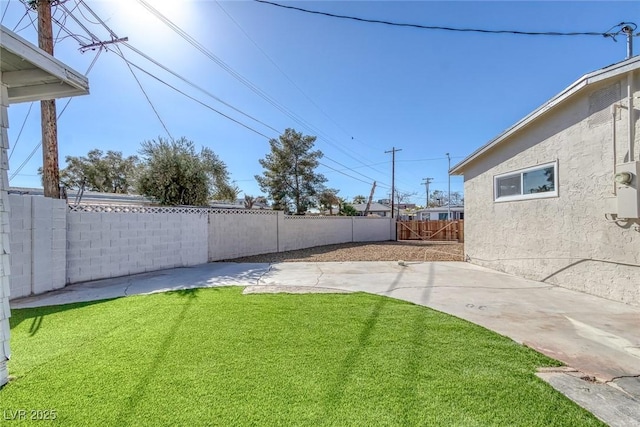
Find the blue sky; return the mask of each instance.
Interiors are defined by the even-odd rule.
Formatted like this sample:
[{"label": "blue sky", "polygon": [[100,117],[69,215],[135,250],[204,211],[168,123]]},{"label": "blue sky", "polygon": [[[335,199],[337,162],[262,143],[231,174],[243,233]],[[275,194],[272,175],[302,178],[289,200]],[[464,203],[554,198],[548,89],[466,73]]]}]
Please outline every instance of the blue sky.
[{"label": "blue sky", "polygon": [[[182,82],[124,46],[120,46],[126,58],[162,80],[265,135],[259,135],[176,92],[134,68],[135,73],[172,137],[186,136],[200,146],[211,147],[227,165],[232,178],[244,193],[256,196],[262,194],[253,176],[262,172],[258,162],[269,150],[268,140],[290,127],[318,138],[315,146],[326,154],[318,170],[328,178],[327,185],[346,198],[369,194],[372,180],[377,180],[376,199],[389,197],[391,178],[391,155],[384,152],[396,147],[403,150],[396,153],[396,186],[401,192],[416,193],[411,200],[424,205],[425,189],[423,178],[434,178],[429,190],[447,190],[447,151],[453,165],[497,135],[584,74],[625,59],[626,41],[596,36],[563,37],[499,35],[421,30],[342,20],[292,11],[251,1],[175,0],[146,0],[205,47],[226,69],[194,48],[134,0],[84,1],[120,37],[128,37],[131,45],[246,114],[258,119],[259,123]],[[502,30],[604,32],[622,21],[640,22],[640,2],[489,2],[307,1],[280,3],[332,13],[415,24]],[[126,155],[136,154],[141,141],[168,136],[123,60],[114,52],[102,52],[89,75],[91,95],[73,99],[59,121],[59,144],[61,168],[66,155],[84,155],[93,148],[122,151]],[[39,106],[37,102],[27,118],[29,104],[15,104],[9,108],[10,177],[40,142]],[[102,40],[109,40],[108,32],[82,7],[75,9],[77,0],[65,2],[73,17],[58,8],[54,15],[84,41],[89,35],[72,17]],[[37,36],[20,0],[1,0],[2,24],[35,44]],[[55,56],[84,74],[97,52],[80,53],[75,38],[67,37],[56,44]],[[39,186],[40,149],[10,181],[13,186]],[[451,191],[463,191],[462,177],[451,177]],[[67,100],[58,100],[59,112]],[[269,102],[255,92],[267,93]]]}]

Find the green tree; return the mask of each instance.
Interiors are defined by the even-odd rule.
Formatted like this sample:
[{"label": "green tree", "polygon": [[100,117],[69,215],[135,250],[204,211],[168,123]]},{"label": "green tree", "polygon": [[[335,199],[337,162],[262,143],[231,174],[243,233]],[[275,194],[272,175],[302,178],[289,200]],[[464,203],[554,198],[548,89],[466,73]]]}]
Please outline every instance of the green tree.
[{"label": "green tree", "polygon": [[365,196],[361,195],[358,195],[353,198],[353,204],[363,204],[367,202],[367,200]]},{"label": "green tree", "polygon": [[[93,191],[125,194],[133,190],[139,161],[136,156],[123,157],[122,152],[110,151],[104,152],[98,149],[92,149],[86,156],[65,156],[67,166],[60,171],[60,181],[68,188],[80,189],[84,183],[85,190]],[[42,173],[40,168],[38,173]]]},{"label": "green tree", "polygon": [[318,194],[323,188],[323,183],[327,181],[326,177],[314,171],[319,164],[319,160],[323,155],[321,151],[313,149],[316,137],[312,136],[305,136],[289,128],[277,139],[271,139],[269,142],[271,150],[263,159],[258,160],[264,169],[263,174],[254,176],[262,190],[274,201],[272,209],[290,211],[292,206],[297,214],[304,214],[308,208],[314,206],[314,202]]},{"label": "green tree", "polygon": [[198,206],[207,205],[210,199],[223,200],[236,200],[239,190],[229,182],[229,175],[225,164],[211,149],[204,147],[200,153],[196,152],[194,143],[183,137],[172,141],[159,137],[158,140],[144,141],[141,146],[140,153],[143,159],[138,182],[138,189],[140,193],[158,200],[162,205],[194,205]]},{"label": "green tree", "polygon": [[356,216],[358,215],[358,211],[350,204],[343,200],[342,199],[340,206],[340,208],[339,215],[344,216]]},{"label": "green tree", "polygon": [[337,196],[338,190],[328,188],[324,188],[318,195],[318,207],[322,210],[328,210],[330,215],[333,215],[333,208],[337,206],[339,210],[341,201],[339,197]]}]

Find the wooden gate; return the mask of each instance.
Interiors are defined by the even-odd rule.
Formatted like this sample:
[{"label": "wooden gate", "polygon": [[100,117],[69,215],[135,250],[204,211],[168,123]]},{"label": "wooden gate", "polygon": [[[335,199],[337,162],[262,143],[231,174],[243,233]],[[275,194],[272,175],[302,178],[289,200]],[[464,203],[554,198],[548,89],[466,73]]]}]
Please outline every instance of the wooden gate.
[{"label": "wooden gate", "polygon": [[464,242],[464,220],[427,220],[425,221],[397,221],[397,240],[426,240],[453,241]]}]

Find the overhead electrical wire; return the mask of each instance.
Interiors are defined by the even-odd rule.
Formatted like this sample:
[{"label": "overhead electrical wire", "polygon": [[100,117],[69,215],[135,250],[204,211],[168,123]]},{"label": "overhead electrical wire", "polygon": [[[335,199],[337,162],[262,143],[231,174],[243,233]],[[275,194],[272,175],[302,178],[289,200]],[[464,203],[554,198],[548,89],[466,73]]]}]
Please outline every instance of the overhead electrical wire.
[{"label": "overhead electrical wire", "polygon": [[[351,140],[356,140],[359,144],[366,145],[358,140],[352,137],[351,133],[346,130],[323,109],[305,92],[293,80],[258,44],[244,29],[222,5],[219,1],[215,0],[218,6],[248,39],[262,54],[286,79],[295,88],[314,106],[328,119],[348,136],[351,137]],[[360,157],[356,158],[343,151],[346,154],[362,164],[364,167],[371,167],[365,165],[365,163],[360,160],[362,158],[361,154],[351,150],[353,153],[360,155]],[[371,168],[374,172],[382,173],[381,171]],[[323,139],[328,140],[329,138],[325,135]]]},{"label": "overhead electrical wire", "polygon": [[0,19],[0,23],[4,22],[4,19],[8,10],[11,0],[7,0],[7,1],[6,5],[2,14],[2,17]]},{"label": "overhead electrical wire", "polygon": [[156,108],[153,104],[147,93],[133,70],[131,66],[124,56],[119,46],[115,45],[115,47],[125,61],[128,68],[135,80],[143,94],[145,98],[155,114],[168,136],[171,141],[174,141],[174,139]]},{"label": "overhead electrical wire", "polygon": [[34,104],[34,102],[30,102],[29,108],[21,126],[15,141],[9,155],[8,160],[11,160],[12,157],[15,149],[19,141],[25,126]]},{"label": "overhead electrical wire", "polygon": [[256,130],[233,118],[223,113],[207,104],[188,94],[182,91],[174,86],[163,80],[136,64],[131,62],[119,53],[117,52],[113,52],[119,56],[129,65],[135,68],[144,73],[177,92],[190,99],[211,110],[236,123],[259,135],[269,139],[269,137]]},{"label": "overhead electrical wire", "polygon": [[123,45],[131,50],[177,78],[192,87],[204,93],[219,102],[237,112],[254,121],[267,127],[275,132],[280,133],[279,130],[252,116],[235,107],[227,102],[198,85],[187,79],[159,62],[130,44],[126,42],[122,42]]},{"label": "overhead electrical wire", "polygon": [[[306,13],[341,19],[350,20],[367,23],[379,24],[391,26],[413,28],[425,30],[430,30],[458,32],[494,34],[504,34],[534,36],[594,36],[611,37],[620,33],[618,32],[614,33],[606,32],[559,32],[551,31],[541,32],[514,30],[497,30],[473,28],[464,28],[444,26],[438,26],[397,22],[344,15],[308,9],[289,5],[285,5],[265,0],[254,0],[255,2]],[[623,22],[612,27],[612,28],[621,27],[632,23]]]},{"label": "overhead electrical wire", "polygon": [[[264,91],[234,70],[227,64],[210,51],[203,45],[181,28],[152,6],[146,0],[136,0],[145,8],[167,26],[179,35],[190,44],[230,74],[239,81],[280,111],[304,127],[322,136],[323,133],[318,129],[316,129],[306,121],[278,102]],[[333,144],[325,135],[324,141],[334,146],[348,156],[353,158],[361,163],[361,160],[351,155],[335,144]],[[367,179],[374,181],[374,179],[355,171],[353,171]],[[327,156],[324,157],[344,167],[344,165],[334,160]]]}]

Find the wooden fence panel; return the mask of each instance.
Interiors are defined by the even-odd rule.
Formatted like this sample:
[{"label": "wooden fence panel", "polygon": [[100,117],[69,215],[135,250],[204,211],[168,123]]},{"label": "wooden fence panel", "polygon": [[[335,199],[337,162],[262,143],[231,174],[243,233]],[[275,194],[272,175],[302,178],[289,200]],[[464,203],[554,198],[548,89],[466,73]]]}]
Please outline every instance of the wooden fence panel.
[{"label": "wooden fence panel", "polygon": [[426,221],[397,221],[397,240],[426,240],[453,241],[464,242],[464,220],[428,220]]}]

